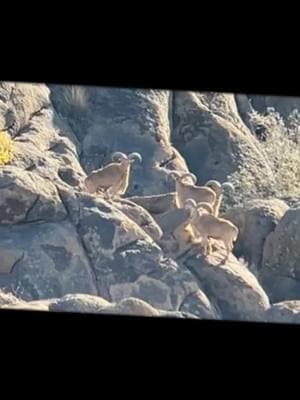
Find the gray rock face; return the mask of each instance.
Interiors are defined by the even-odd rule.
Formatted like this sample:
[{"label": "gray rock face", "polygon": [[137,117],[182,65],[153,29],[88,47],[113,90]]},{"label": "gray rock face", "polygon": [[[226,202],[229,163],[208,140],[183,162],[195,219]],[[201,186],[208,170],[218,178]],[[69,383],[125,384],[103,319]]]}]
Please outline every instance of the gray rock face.
[{"label": "gray rock face", "polygon": [[276,227],[282,217],[289,208],[285,202],[275,199],[271,199],[269,200],[253,200],[248,202],[242,207],[236,207],[226,212],[224,217],[234,223],[239,229],[239,234],[237,242],[235,246],[235,254],[239,257],[243,256],[246,261],[251,265],[255,265],[259,269],[261,264],[264,245],[267,237]]},{"label": "gray rock face", "polygon": [[220,309],[224,319],[256,321],[257,320],[262,320],[266,311],[270,305],[268,297],[256,278],[248,269],[233,256],[230,256],[229,260],[224,264],[218,252],[216,252],[206,258],[198,258],[194,256],[189,257],[182,262],[197,276],[204,291],[207,295]]},{"label": "gray rock face", "polygon": [[[259,150],[256,142],[241,118],[241,103],[237,109],[234,96],[228,95],[177,93],[161,90],[153,90],[69,87],[4,83],[0,83],[0,129],[6,130],[13,137],[15,150],[13,161],[8,165],[0,167],[0,287],[13,294],[2,295],[3,307],[37,310],[112,313],[210,319],[233,318],[247,320],[259,319],[269,306],[269,300],[254,276],[232,256],[225,265],[219,263],[224,251],[218,248],[213,256],[204,260],[198,247],[195,251],[198,259],[184,255],[176,256],[174,252],[167,252],[162,246],[163,228],[163,216],[175,208],[174,184],[167,180],[165,171],[153,167],[158,164],[170,170],[188,171],[189,166],[201,182],[213,178],[223,180],[243,162],[261,165],[268,171],[268,163]],[[83,181],[87,173],[108,163],[114,151],[130,152],[139,151],[143,158],[143,164],[133,166],[128,189],[123,199],[105,200],[101,194],[91,195],[85,191]],[[254,249],[250,246],[249,252],[254,254]]]},{"label": "gray rock face", "polygon": [[251,104],[251,102],[248,96],[246,95],[241,94],[237,94],[233,97],[235,97],[235,101],[236,103],[237,109],[241,118],[247,127],[251,132],[252,133],[254,133],[254,128],[251,122],[250,116],[251,114],[254,110]]},{"label": "gray rock face", "polygon": [[274,304],[267,311],[266,315],[266,319],[268,322],[283,323],[295,323],[300,324],[300,303],[299,299],[294,301],[286,301]]},{"label": "gray rock face", "polygon": [[50,302],[49,307],[49,311],[64,312],[69,312],[92,313],[98,313],[102,310],[112,305],[111,303],[101,297],[85,294],[76,293],[78,294],[70,294],[66,295],[59,299]]},{"label": "gray rock face", "polygon": [[[74,88],[73,96],[70,90],[59,86],[51,86],[52,91],[51,98],[55,106],[67,119],[82,142],[81,162],[86,172],[90,172],[109,162],[111,158],[111,154],[116,151],[122,151],[127,154],[133,152],[140,152],[143,157],[143,163],[133,167],[132,176],[128,190],[128,196],[135,195],[160,194],[168,191],[165,173],[153,170],[154,162],[168,162],[169,168],[187,170],[185,161],[176,150],[171,146],[169,114],[169,92],[162,90],[123,89],[97,88],[77,88],[77,101]],[[84,99],[80,112],[73,112],[74,103],[78,105],[78,96]]]},{"label": "gray rock face", "polygon": [[159,195],[141,196],[137,196],[129,198],[129,200],[139,205],[145,209],[153,215],[157,215],[162,214],[172,209],[176,208],[175,197],[175,192],[170,192],[172,193],[167,193]]},{"label": "gray rock face", "polygon": [[26,301],[18,299],[11,294],[0,292],[0,309],[36,311],[64,312],[81,313],[117,315],[151,317],[180,318],[197,318],[197,316],[184,311],[185,312],[175,311],[166,311],[157,309],[141,299],[135,298],[126,298],[117,303],[111,303],[100,297],[91,295],[76,293],[78,294],[68,294],[59,299],[48,299],[36,301]]},{"label": "gray rock face", "polygon": [[176,147],[187,160],[189,168],[197,175],[199,183],[203,184],[211,179],[216,179],[222,182],[226,180],[229,175],[238,170],[239,164],[246,164],[254,173],[259,167],[267,175],[272,176],[272,172],[264,155],[259,150],[258,143],[239,116],[234,96],[229,94],[176,92],[173,99],[174,129],[172,133],[173,142]]},{"label": "gray rock face", "polygon": [[199,289],[197,292],[192,293],[188,296],[186,298],[183,302],[180,307],[180,311],[185,312],[189,314],[194,315],[201,319],[221,319],[221,313],[217,309],[214,304],[210,302],[208,298],[203,291]]},{"label": "gray rock face", "polygon": [[16,225],[9,228],[0,226],[0,248],[8,253],[14,251],[18,258],[6,261],[5,269],[0,274],[0,286],[9,288],[24,300],[35,300],[54,297],[59,297],[65,294],[79,292],[97,294],[96,282],[87,256],[71,223],[67,222],[59,223],[39,223]]},{"label": "gray rock face", "polygon": [[278,224],[273,232],[269,234],[266,240],[264,248],[261,275],[261,279],[269,294],[273,302],[278,302],[284,300],[296,300],[300,298],[300,212],[300,208],[295,208],[287,211]]},{"label": "gray rock face", "polygon": [[9,166],[11,167],[2,167],[0,171],[0,224],[28,223],[36,221],[58,221],[63,220],[66,216],[66,212],[61,202],[55,186],[52,182],[41,178],[38,174]]},{"label": "gray rock face", "polygon": [[121,300],[119,303],[106,308],[106,309],[102,310],[102,313],[122,315],[134,316],[156,317],[160,316],[160,312],[149,304],[142,300],[137,298],[129,298]]},{"label": "gray rock face", "polygon": [[19,134],[20,131],[25,128],[30,120],[41,111],[50,105],[49,94],[49,90],[46,85],[32,84],[21,83],[1,82],[0,85],[0,108],[1,112],[0,125],[0,131],[5,130],[9,130],[13,137]]},{"label": "gray rock face", "polygon": [[103,200],[88,195],[78,194],[78,204],[79,213],[77,229],[95,272],[98,290],[100,295],[109,300],[115,302],[127,297],[137,297],[146,301],[158,308],[168,310],[177,310],[185,297],[198,288],[195,278],[187,271],[181,271],[179,267],[174,261],[165,259],[162,250],[148,234],[134,221],[118,210],[118,202],[115,206]]},{"label": "gray rock face", "polygon": [[118,200],[114,202],[114,203],[118,209],[132,220],[146,232],[154,241],[158,242],[162,236],[163,233],[159,225],[155,221],[151,214],[141,206],[137,204],[126,199],[122,200]]}]

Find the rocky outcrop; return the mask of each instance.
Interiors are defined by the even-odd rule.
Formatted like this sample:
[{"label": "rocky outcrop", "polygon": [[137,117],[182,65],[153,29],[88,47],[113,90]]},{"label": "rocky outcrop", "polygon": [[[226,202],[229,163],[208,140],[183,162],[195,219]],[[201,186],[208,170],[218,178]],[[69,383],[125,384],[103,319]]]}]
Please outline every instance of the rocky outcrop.
[{"label": "rocky outcrop", "polygon": [[13,166],[2,167],[0,171],[0,224],[13,224],[28,223],[40,221],[60,221],[64,220],[67,214],[61,202],[56,186],[50,181],[33,172],[24,170]]},{"label": "rocky outcrop", "polygon": [[234,96],[238,112],[242,120],[245,124],[252,134],[256,132],[253,125],[251,121],[251,115],[254,111],[250,100],[248,96],[243,94],[237,94]]},{"label": "rocky outcrop", "polygon": [[264,246],[267,236],[274,231],[277,225],[285,213],[289,208],[285,202],[277,199],[270,199],[268,200],[252,200],[245,203],[243,207],[235,207],[226,212],[224,217],[234,223],[239,229],[239,234],[238,239],[235,245],[235,253],[237,257],[243,257],[250,265],[254,265],[258,270],[261,264]]},{"label": "rocky outcrop", "polygon": [[261,279],[273,303],[285,300],[296,300],[300,298],[300,212],[300,208],[295,208],[287,211],[276,227],[274,231],[269,234],[266,240],[263,253],[263,257],[261,273]]},{"label": "rocky outcrop", "polygon": [[248,270],[246,266],[237,260],[234,256],[230,256],[229,260],[224,264],[222,260],[224,257],[224,250],[219,250],[206,257],[202,257],[198,255],[189,255],[183,262],[198,278],[200,287],[202,288],[212,302],[217,305],[221,312],[223,319],[240,320],[263,320],[265,312],[270,306],[269,300],[267,295],[254,275]]},{"label": "rocky outcrop", "polygon": [[15,258],[7,256],[0,262],[0,287],[7,287],[24,300],[36,300],[51,297],[60,297],[67,293],[78,292],[97,294],[97,288],[96,279],[90,265],[89,259],[82,246],[81,240],[70,222],[66,221],[58,223],[44,222],[28,223],[6,227],[0,224],[0,250],[6,254],[14,254]]},{"label": "rocky outcrop", "polygon": [[283,323],[295,323],[300,324],[300,303],[299,299],[294,301],[285,301],[278,303],[274,304],[268,310],[266,314],[266,321],[270,322]]},{"label": "rocky outcrop", "polygon": [[91,295],[76,293],[78,294],[70,294],[58,299],[48,299],[36,301],[26,301],[18,299],[11,294],[6,294],[0,291],[0,309],[16,310],[39,311],[64,312],[70,312],[94,314],[123,315],[128,316],[158,317],[179,318],[198,318],[194,315],[184,311],[166,311],[157,309],[141,299],[135,298],[126,298],[117,303],[111,303],[100,297]]},{"label": "rocky outcrop", "polygon": [[[68,88],[60,86],[51,86],[51,98],[55,106],[67,120],[82,143],[82,152],[80,156],[81,164],[87,173],[110,161],[111,154],[116,151],[122,151],[126,153],[139,152],[143,155],[143,163],[133,167],[132,177],[128,191],[128,195],[148,195],[165,193],[169,191],[166,181],[166,174],[162,171],[158,171],[153,169],[156,162],[167,165],[172,169],[188,170],[185,161],[171,143],[171,137],[169,115],[169,101],[170,95],[169,91],[159,90],[95,88],[73,88],[73,92]],[[73,112],[74,108],[78,103],[82,104],[79,112]]]},{"label": "rocky outcrop", "polygon": [[197,176],[200,183],[204,183],[211,179],[223,181],[227,180],[228,176],[238,170],[239,165],[247,165],[250,171],[256,172],[257,168],[262,170],[266,176],[273,176],[266,157],[261,151],[255,138],[239,116],[234,96],[229,94],[176,92],[173,95],[173,128],[172,135],[173,143],[187,161],[189,167]]}]

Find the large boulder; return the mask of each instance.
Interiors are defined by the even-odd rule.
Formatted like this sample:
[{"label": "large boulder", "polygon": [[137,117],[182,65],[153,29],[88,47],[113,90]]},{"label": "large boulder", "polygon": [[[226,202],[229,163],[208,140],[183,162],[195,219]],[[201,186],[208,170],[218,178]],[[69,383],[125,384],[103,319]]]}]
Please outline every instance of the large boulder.
[{"label": "large boulder", "polygon": [[260,275],[264,286],[268,292],[273,302],[279,302],[285,300],[295,300],[300,298],[300,212],[300,208],[294,208],[287,211],[278,224],[273,232],[269,234],[265,242],[263,254],[262,266]]},{"label": "large boulder", "polygon": [[96,313],[138,316],[160,316],[160,312],[149,304],[142,300],[137,298],[129,298],[121,300],[119,303],[111,303],[101,297],[83,294],[72,294],[64,296],[60,299],[51,302],[49,306],[49,311],[91,313]]},{"label": "large boulder", "polygon": [[97,284],[92,267],[82,245],[81,240],[70,222],[66,221],[61,223],[42,222],[19,224],[8,227],[0,225],[0,251],[6,254],[15,254],[15,257],[4,257],[5,263],[0,265],[0,287],[7,288],[24,300],[35,300],[63,296],[64,294],[80,292],[84,293],[97,294]]},{"label": "large boulder", "polygon": [[238,258],[242,257],[251,265],[256,269],[259,269],[262,259],[264,244],[267,237],[276,227],[282,217],[289,208],[286,203],[278,199],[260,200],[254,199],[256,200],[247,201],[243,207],[235,207],[227,211],[224,215],[224,217],[234,223],[239,229],[238,239],[234,248],[234,252]]},{"label": "large boulder", "polygon": [[74,134],[66,122],[59,118],[54,109],[50,107],[43,110],[32,118],[26,127],[22,129],[14,140],[14,156],[12,164],[20,168],[37,173],[41,177],[45,178],[54,182],[67,185],[71,187],[81,187],[85,174],[80,163],[80,146]]},{"label": "large boulder", "polygon": [[235,94],[235,100],[237,108],[237,109],[242,120],[253,135],[254,131],[255,133],[254,127],[251,120],[251,115],[254,111],[250,100],[248,96],[244,94]]},{"label": "large boulder", "polygon": [[[72,191],[64,191],[61,195],[70,219],[76,227],[83,246],[95,273],[98,291],[100,295],[109,301],[118,302],[125,298],[136,297],[146,301],[157,308],[165,310],[178,310],[183,302],[189,305],[189,295],[199,290],[197,282],[193,276],[186,268],[182,268],[173,260],[165,258],[163,251],[143,227],[123,213],[121,204],[127,205],[127,201],[110,202],[95,196],[77,192],[75,197]],[[196,311],[203,306],[203,302],[199,297],[198,302],[191,298],[190,312]],[[134,203],[129,203],[132,213],[134,209]],[[156,226],[154,220],[152,226]]]},{"label": "large boulder", "polygon": [[183,302],[180,307],[180,311],[197,316],[198,318],[205,319],[221,319],[222,316],[220,310],[218,310],[216,306],[211,302],[203,291],[199,289],[197,292],[192,293],[188,296],[186,298]]},{"label": "large boulder", "polygon": [[50,92],[46,85],[38,84],[19,83],[7,82],[0,82],[0,131],[4,130],[8,130],[13,137],[17,136],[24,127],[26,127],[31,119],[45,108],[50,106],[49,92]]},{"label": "large boulder", "polygon": [[223,181],[227,180],[228,176],[237,171],[240,165],[247,165],[254,175],[259,168],[262,172],[260,179],[267,175],[271,180],[273,175],[265,155],[261,151],[257,141],[240,117],[237,108],[234,95],[228,94],[181,92],[173,92],[173,128],[172,135],[173,143],[187,161],[188,166],[197,176],[200,183],[202,184],[211,179]]},{"label": "large boulder", "polygon": [[159,225],[155,221],[149,212],[141,206],[137,204],[126,199],[114,200],[114,204],[118,210],[119,210],[127,216],[143,229],[154,241],[158,242],[162,235],[162,231]]},{"label": "large boulder", "polygon": [[2,167],[0,171],[0,224],[12,224],[46,220],[47,221],[58,221],[64,219],[67,214],[60,200],[59,195],[55,186],[51,181],[44,179],[34,172],[26,171],[16,167],[9,166],[7,167]]},{"label": "large boulder", "polygon": [[80,152],[80,144],[68,123],[68,121],[59,117],[52,105],[50,98],[50,90],[45,84],[0,83],[0,131],[4,129],[14,138],[14,153],[13,160],[11,164],[19,169],[30,171],[38,174],[40,178],[46,178],[54,182],[63,183],[70,186],[80,186],[85,174],[80,164],[79,156]]},{"label": "large boulder", "polygon": [[224,250],[219,250],[206,257],[192,254],[187,256],[182,262],[188,268],[197,276],[200,286],[211,300],[221,311],[223,319],[240,320],[253,321],[262,320],[266,311],[270,305],[268,297],[256,278],[247,268],[244,264],[240,262],[231,254],[226,263],[223,262],[224,258]]},{"label": "large boulder", "polygon": [[157,215],[162,214],[172,209],[176,208],[175,196],[175,192],[166,193],[157,195],[141,196],[135,196],[128,199],[136,204],[141,206],[154,216]]},{"label": "large boulder", "polygon": [[285,301],[274,304],[267,310],[266,315],[266,319],[268,322],[283,323],[293,323],[300,324],[300,300],[295,300],[293,301]]},{"label": "large boulder", "polygon": [[73,294],[68,294],[60,298],[55,300],[55,299],[50,302],[49,307],[49,311],[69,312],[92,313],[98,313],[103,309],[110,306],[112,304],[103,298],[98,296],[80,293],[75,293]]},{"label": "large boulder", "polygon": [[155,308],[143,300],[136,298],[126,298],[117,303],[111,303],[100,297],[91,295],[78,293],[66,295],[58,299],[54,299],[56,298],[34,301],[26,301],[15,298],[12,294],[5,294],[0,291],[0,309],[28,311],[72,312],[73,313],[98,314],[151,317],[184,318],[200,318],[197,316],[185,311],[170,311],[160,310]]}]

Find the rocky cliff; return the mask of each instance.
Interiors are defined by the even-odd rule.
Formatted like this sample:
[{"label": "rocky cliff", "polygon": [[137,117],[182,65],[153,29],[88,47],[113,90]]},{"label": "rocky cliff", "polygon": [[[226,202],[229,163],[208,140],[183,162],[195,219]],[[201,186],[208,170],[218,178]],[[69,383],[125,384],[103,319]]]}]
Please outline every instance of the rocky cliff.
[{"label": "rocky cliff", "polygon": [[[180,251],[182,243],[174,237],[166,237],[165,214],[175,209],[174,181],[168,178],[166,170],[194,172],[200,185],[213,178],[225,182],[245,164],[253,176],[259,168],[262,172],[257,179],[258,185],[266,179],[272,183],[273,172],[268,157],[254,134],[248,112],[251,108],[245,98],[227,94],[179,92],[174,91],[85,87],[1,82],[0,87],[0,130],[8,133],[13,140],[14,150],[13,160],[0,168],[0,307],[58,311],[100,312],[216,319],[265,320],[280,314],[272,303],[300,299],[300,286],[297,272],[300,256],[300,238],[299,209],[275,198],[266,200],[256,199],[242,205],[234,206],[234,201],[227,200],[225,217],[239,226],[240,234],[233,252],[225,263],[223,246],[216,242],[213,253],[206,257],[198,246],[190,245]],[[91,172],[109,163],[114,151],[140,152],[143,162],[133,166],[128,189],[122,198],[112,199],[85,191],[84,178]]]}]

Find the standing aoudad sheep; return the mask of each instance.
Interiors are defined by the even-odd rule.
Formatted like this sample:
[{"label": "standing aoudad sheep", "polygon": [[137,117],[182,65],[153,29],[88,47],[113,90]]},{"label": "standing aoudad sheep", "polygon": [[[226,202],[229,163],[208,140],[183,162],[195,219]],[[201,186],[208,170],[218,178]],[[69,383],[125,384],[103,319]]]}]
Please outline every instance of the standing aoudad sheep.
[{"label": "standing aoudad sheep", "polygon": [[[196,203],[201,202],[205,202],[214,204],[216,200],[216,193],[211,188],[203,186],[196,186],[197,179],[195,175],[191,173],[180,173],[176,171],[169,172],[169,176],[175,178],[176,202],[178,208],[185,208],[185,201],[189,199],[195,199]],[[188,177],[193,183],[188,182],[187,179]]]},{"label": "standing aoudad sheep", "polygon": [[214,209],[210,204],[206,203],[201,203],[196,204],[194,200],[190,198],[189,203],[193,208],[193,212],[191,216],[190,222],[200,236],[204,251],[205,256],[211,254],[211,246],[209,242],[209,238],[220,240],[224,243],[226,250],[226,255],[224,261],[227,261],[230,253],[233,249],[234,243],[237,239],[239,232],[238,228],[231,222],[223,218],[220,218],[213,215]]},{"label": "standing aoudad sheep", "polygon": [[124,195],[128,187],[131,169],[131,164],[136,161],[142,162],[142,156],[136,152],[127,155],[121,152],[115,152],[112,156],[112,160],[113,162],[97,170],[91,172],[86,178],[84,183],[87,190],[90,193],[102,192],[106,197],[111,199],[116,196],[120,196]]}]

